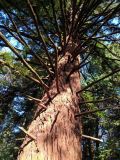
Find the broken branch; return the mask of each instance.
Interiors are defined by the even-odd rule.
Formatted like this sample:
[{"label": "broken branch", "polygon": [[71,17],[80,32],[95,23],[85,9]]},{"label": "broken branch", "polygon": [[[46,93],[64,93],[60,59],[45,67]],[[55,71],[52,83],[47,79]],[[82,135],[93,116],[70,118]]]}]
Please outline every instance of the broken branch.
[{"label": "broken branch", "polygon": [[41,102],[41,100],[28,95],[27,94],[28,100],[32,101]]},{"label": "broken branch", "polygon": [[32,135],[32,134],[27,131],[22,127],[19,126],[18,128],[21,130],[31,138],[34,140],[36,140],[36,137]]},{"label": "broken branch", "polygon": [[100,139],[86,135],[82,135],[83,138],[87,138],[95,141],[104,142],[102,141],[104,140]]}]

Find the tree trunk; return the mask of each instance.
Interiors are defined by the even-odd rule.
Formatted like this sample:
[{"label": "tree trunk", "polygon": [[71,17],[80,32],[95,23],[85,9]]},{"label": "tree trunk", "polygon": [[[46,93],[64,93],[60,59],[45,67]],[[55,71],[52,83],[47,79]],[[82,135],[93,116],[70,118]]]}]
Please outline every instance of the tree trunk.
[{"label": "tree trunk", "polygon": [[50,99],[47,94],[45,94],[41,101],[42,101],[38,106],[38,108],[42,106],[44,104],[47,108],[48,109],[44,109],[40,112],[38,114],[29,126],[28,133],[21,147],[21,149],[18,156],[18,160],[82,160],[81,141],[81,123],[79,119],[80,118],[76,119],[75,120],[74,115],[79,112],[79,100],[76,94],[76,92],[80,90],[80,77],[79,72],[76,72],[70,76],[69,80],[67,79],[68,75],[75,65],[78,65],[79,61],[79,60],[78,56],[74,62],[70,62],[69,60],[70,56],[69,52],[67,51],[65,55],[59,59],[58,66],[58,79],[59,93],[58,93],[56,85],[56,79],[54,80],[53,81],[51,86],[49,90],[49,93]]}]

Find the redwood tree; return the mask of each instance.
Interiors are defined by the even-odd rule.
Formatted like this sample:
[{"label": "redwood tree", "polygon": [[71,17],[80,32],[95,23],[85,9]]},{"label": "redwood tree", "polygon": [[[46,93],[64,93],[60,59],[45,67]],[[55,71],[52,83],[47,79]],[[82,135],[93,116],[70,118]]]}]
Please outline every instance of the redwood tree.
[{"label": "redwood tree", "polygon": [[[112,56],[118,56],[109,50],[107,44],[113,42],[119,42],[119,37],[118,33],[120,32],[119,24],[113,21],[118,21],[119,17],[120,3],[115,0],[108,0],[107,2],[95,0],[41,0],[26,0],[22,2],[19,0],[13,1],[2,0],[4,1],[0,1],[0,13],[1,18],[0,23],[0,46],[9,48],[14,54],[14,61],[20,61],[21,66],[25,66],[29,71],[23,75],[28,79],[37,83],[40,87],[44,89],[43,96],[38,99],[34,97],[28,97],[32,100],[36,101],[38,106],[33,119],[27,130],[22,127],[19,128],[26,133],[26,136],[18,154],[18,160],[42,160],[46,159],[53,160],[63,160],[67,159],[72,160],[82,160],[82,149],[81,145],[82,133],[81,115],[87,113],[81,113],[80,108],[81,94],[82,92],[92,88],[92,86],[98,83],[104,79],[120,71],[120,68],[112,67],[108,73],[104,73],[98,80],[94,79],[93,83],[89,83],[85,87],[81,87],[81,77],[87,72],[86,67],[89,68],[89,64],[93,57],[100,56],[106,64],[106,60],[104,54],[98,52],[99,48],[102,47],[108,50]],[[3,59],[0,63],[5,65]],[[80,76],[80,68],[83,74]]]}]

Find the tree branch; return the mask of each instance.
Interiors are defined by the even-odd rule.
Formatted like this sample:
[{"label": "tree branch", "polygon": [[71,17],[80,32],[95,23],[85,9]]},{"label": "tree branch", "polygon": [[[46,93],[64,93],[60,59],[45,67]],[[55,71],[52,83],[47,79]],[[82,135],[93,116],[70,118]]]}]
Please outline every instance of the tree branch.
[{"label": "tree branch", "polygon": [[67,78],[68,80],[72,74],[80,69],[88,64],[90,61],[87,62],[83,64],[84,63],[80,63],[80,65],[75,66],[73,70],[70,72]]},{"label": "tree branch", "polygon": [[59,0],[60,5],[61,13],[63,24],[63,34],[64,32],[63,37],[64,47],[66,44],[66,35],[67,37],[66,28],[66,19],[64,11],[63,2],[62,0]]},{"label": "tree branch", "polygon": [[119,72],[120,72],[120,68],[117,69],[110,73],[95,81],[89,84],[87,85],[89,86],[84,87],[84,88],[77,92],[77,94],[82,93],[80,92],[84,91],[94,85],[102,80],[103,80],[109,77],[110,76],[111,76],[116,73]]},{"label": "tree branch", "polygon": [[34,11],[34,10],[30,1],[31,0],[27,0],[27,3],[29,7],[32,14],[33,19],[36,27],[37,33],[38,31],[38,35],[40,39],[40,40],[42,43],[47,56],[49,60],[51,66],[54,72],[54,68],[51,57],[50,56],[45,42],[40,31],[39,26],[38,20],[35,12]]},{"label": "tree branch", "polygon": [[[97,27],[93,34],[86,39],[86,41],[84,41],[82,45],[81,43],[79,44],[78,45],[74,50],[72,53],[73,57],[74,60],[75,58],[75,57],[79,54],[75,52],[78,50],[79,48],[79,50],[87,43],[92,39],[92,37],[96,35],[96,34],[107,21],[119,10],[120,6],[120,4],[118,4],[113,11],[108,14],[104,19],[102,24]],[[73,53],[74,53],[74,54],[73,55]]]},{"label": "tree branch", "polygon": [[106,110],[107,109],[120,109],[119,105],[118,107],[108,107],[95,110],[91,111],[81,112],[83,113],[77,114],[76,113],[75,118],[86,115],[92,114],[97,112]]},{"label": "tree branch", "polygon": [[82,135],[82,138],[86,138],[96,141],[103,142],[103,140],[93,137],[86,135]]},{"label": "tree branch", "polygon": [[55,57],[55,70],[56,84],[57,91],[59,94],[59,89],[58,76],[58,50],[56,46],[50,37],[49,37],[51,42],[53,45],[55,49],[56,56]]},{"label": "tree branch", "polygon": [[93,103],[97,103],[106,101],[112,99],[114,97],[111,97],[107,98],[99,100],[88,101],[84,101],[79,103],[80,104]]},{"label": "tree branch", "polygon": [[34,136],[23,128],[24,127],[17,127],[21,130],[31,138],[34,140],[36,140],[36,137]]},{"label": "tree branch", "polygon": [[26,95],[28,100],[33,101],[40,103],[41,103],[41,100],[33,97],[29,95]]},{"label": "tree branch", "polygon": [[[33,51],[30,47],[21,36],[18,30],[17,31],[18,35],[19,33],[19,37],[18,37],[14,34],[12,33],[15,32],[6,26],[4,26],[0,25],[1,27],[5,29],[16,39],[23,45],[27,47],[31,52],[31,54],[35,57],[38,62],[39,60],[39,64],[40,64],[46,69],[48,73],[52,76],[53,73],[52,73],[48,67],[44,62],[40,56],[39,56],[34,52]],[[15,23],[14,25],[16,25]],[[16,27],[17,29],[17,26]]]},{"label": "tree branch", "polygon": [[57,21],[57,16],[55,11],[55,7],[54,0],[51,0],[52,7],[54,20],[55,20],[56,29],[58,33],[60,39],[60,43],[62,47],[62,40],[61,33],[58,22]]},{"label": "tree branch", "polygon": [[100,44],[106,49],[108,49],[106,50],[114,56],[118,58],[120,58],[120,57],[111,51],[106,45],[101,42],[96,40],[96,42]]},{"label": "tree branch", "polygon": [[9,42],[0,31],[0,37],[6,45],[7,46],[12,50],[19,59],[32,73],[38,78],[40,83],[44,88],[47,92],[48,90],[48,86],[44,83],[36,72],[26,61],[19,53]]}]

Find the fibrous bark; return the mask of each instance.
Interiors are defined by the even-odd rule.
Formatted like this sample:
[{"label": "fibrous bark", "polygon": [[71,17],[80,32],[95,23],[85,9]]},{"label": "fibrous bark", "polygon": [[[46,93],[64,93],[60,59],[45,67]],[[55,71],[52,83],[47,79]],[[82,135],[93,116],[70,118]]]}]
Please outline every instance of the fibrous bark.
[{"label": "fibrous bark", "polygon": [[68,49],[63,57],[59,57],[58,68],[58,80],[59,90],[60,92],[58,93],[56,88],[56,79],[54,79],[51,86],[49,90],[49,93],[50,97],[48,97],[48,94],[45,94],[41,101],[42,103],[38,105],[38,108],[41,107],[41,104],[46,106],[47,108],[37,114],[37,115],[30,125],[28,131],[28,133],[29,133],[35,137],[35,139],[32,139],[29,135],[26,135],[26,137],[21,147],[21,149],[18,156],[18,160],[80,160],[82,159],[81,148],[81,124],[80,120],[76,119],[75,118],[75,114],[79,112],[79,102],[78,98],[76,94],[80,89],[80,77],[79,72],[75,72],[75,73],[71,75],[69,79],[67,78],[70,72],[73,68],[74,66],[80,64],[78,56],[74,62],[69,61],[70,54]]}]

